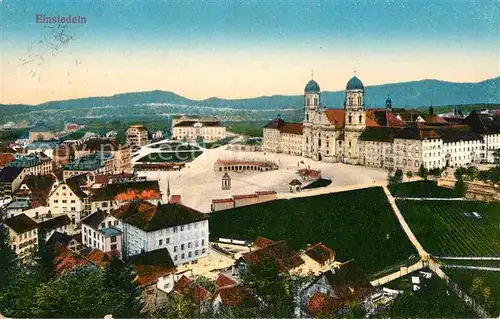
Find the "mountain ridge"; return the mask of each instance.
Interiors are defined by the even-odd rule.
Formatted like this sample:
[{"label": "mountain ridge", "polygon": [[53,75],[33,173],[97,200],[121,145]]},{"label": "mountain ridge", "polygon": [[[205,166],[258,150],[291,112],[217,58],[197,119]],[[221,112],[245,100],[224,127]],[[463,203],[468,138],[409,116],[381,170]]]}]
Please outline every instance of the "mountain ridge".
[{"label": "mountain ridge", "polygon": [[[365,104],[368,108],[377,107],[383,107],[387,96],[389,93],[395,107],[422,107],[444,105],[479,104],[500,103],[500,76],[478,82],[452,82],[433,79],[427,79],[365,86]],[[121,105],[132,106],[157,103],[162,104],[173,104],[195,106],[207,106],[217,108],[228,108],[243,109],[296,108],[303,107],[303,95],[286,95],[282,94],[234,99],[229,99],[214,97],[197,100],[187,98],[171,91],[159,90],[119,93],[108,96],[99,96],[51,101],[38,104],[0,104],[0,107],[4,110],[15,108],[31,110],[35,107],[39,110],[48,109],[66,109],[87,108],[110,105]],[[344,90],[338,91],[323,91],[321,98],[323,105],[330,108],[343,108]]]}]

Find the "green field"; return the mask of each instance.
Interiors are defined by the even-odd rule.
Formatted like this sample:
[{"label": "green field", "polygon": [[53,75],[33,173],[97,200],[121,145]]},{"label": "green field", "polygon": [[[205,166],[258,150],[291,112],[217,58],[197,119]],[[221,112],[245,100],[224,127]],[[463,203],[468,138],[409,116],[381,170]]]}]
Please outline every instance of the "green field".
[{"label": "green field", "polygon": [[427,180],[423,180],[421,181],[410,182],[404,183],[392,184],[388,186],[391,193],[394,197],[409,197],[418,198],[422,197],[427,198],[451,198],[455,197],[452,189],[437,186],[436,182]]},{"label": "green field", "polygon": [[217,237],[249,240],[253,241],[257,236],[263,236],[275,240],[286,240],[291,247],[296,250],[306,248],[308,244],[322,242],[337,253],[337,259],[343,261],[354,258],[367,274],[373,274],[407,258],[416,252],[398,223],[381,187],[374,187],[359,190],[286,200],[280,200],[211,213],[210,228],[212,239]]},{"label": "green field", "polygon": [[194,159],[203,153],[202,151],[187,151],[185,152],[164,152],[152,153],[139,159],[138,162],[154,162],[158,163],[167,162],[181,162],[190,161]]},{"label": "green field", "polygon": [[458,284],[460,288],[477,302],[484,306],[491,316],[498,317],[500,314],[500,272],[485,271],[477,270],[453,269],[444,269],[445,273],[450,277],[452,281]]},{"label": "green field", "polygon": [[445,282],[434,274],[431,279],[422,279],[421,291],[411,292],[411,276],[407,276],[389,283],[385,287],[404,291],[404,293],[398,296],[392,305],[376,316],[379,318],[476,318],[477,316],[473,311],[464,304],[462,300],[447,287]]},{"label": "green field", "polygon": [[[488,203],[476,201],[422,201],[398,200],[397,205],[416,236],[427,251],[435,255],[460,256],[500,256],[500,203]],[[481,219],[464,215],[475,211],[481,215]]]}]

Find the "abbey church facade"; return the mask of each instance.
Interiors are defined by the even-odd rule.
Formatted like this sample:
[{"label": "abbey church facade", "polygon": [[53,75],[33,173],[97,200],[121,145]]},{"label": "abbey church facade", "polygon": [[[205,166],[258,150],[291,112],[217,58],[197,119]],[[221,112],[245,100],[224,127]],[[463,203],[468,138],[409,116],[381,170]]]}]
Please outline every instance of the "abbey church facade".
[{"label": "abbey church facade", "polygon": [[500,116],[485,118],[480,114],[473,113],[466,118],[455,121],[451,123],[434,114],[415,113],[402,109],[393,109],[391,98],[387,98],[384,108],[365,109],[365,88],[361,80],[354,76],[347,82],[343,108],[326,108],[321,102],[321,92],[317,81],[309,80],[304,91],[304,120],[300,123],[289,123],[278,117],[267,124],[263,130],[263,151],[296,155],[324,162],[340,162],[349,164],[370,166],[416,172],[422,164],[428,169],[449,166],[463,166],[482,161],[492,161],[492,152],[500,147]]}]

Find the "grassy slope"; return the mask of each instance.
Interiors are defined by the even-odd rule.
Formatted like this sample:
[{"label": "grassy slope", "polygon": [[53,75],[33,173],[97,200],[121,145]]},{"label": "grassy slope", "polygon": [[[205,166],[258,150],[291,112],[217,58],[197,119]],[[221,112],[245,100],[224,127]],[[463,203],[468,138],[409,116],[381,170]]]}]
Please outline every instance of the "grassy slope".
[{"label": "grassy slope", "polygon": [[[500,203],[488,203],[476,201],[412,201],[398,200],[397,204],[415,234],[426,250],[437,255],[441,254],[463,256],[500,256],[500,233],[498,229],[500,222]],[[477,212],[483,216],[481,220],[464,216],[464,213],[470,213]]]},{"label": "grassy slope", "polygon": [[393,184],[388,187],[391,193],[395,197],[418,197],[441,198],[450,198],[455,197],[452,189],[437,186],[436,182],[427,180],[422,181],[418,181],[405,183]]},{"label": "grassy slope", "polygon": [[378,317],[387,318],[474,318],[478,316],[462,302],[457,295],[456,295],[447,288],[445,282],[435,275],[430,279],[425,279],[421,282],[425,285],[420,292],[410,292],[411,280],[409,275],[384,286],[391,288],[403,290],[403,294],[397,297],[393,304],[387,309],[378,315]]},{"label": "grassy slope", "polygon": [[275,240],[286,240],[293,249],[297,250],[305,248],[308,244],[323,243],[336,251],[338,260],[356,259],[358,263],[367,273],[372,274],[385,268],[415,253],[414,249],[399,225],[381,187],[365,189],[289,200],[280,200],[222,211],[212,213],[210,220],[211,237],[220,237],[253,240],[258,236],[263,236]]},{"label": "grassy slope", "polygon": [[[500,315],[500,272],[496,272],[473,270],[451,269],[445,269],[445,273],[455,282],[461,287],[461,289],[472,297],[478,302],[485,306],[490,315],[497,317]],[[472,291],[473,283],[474,278],[480,278],[482,282],[481,289],[483,293],[479,293]],[[484,294],[488,290],[484,288],[489,288],[489,298],[484,298]]]}]

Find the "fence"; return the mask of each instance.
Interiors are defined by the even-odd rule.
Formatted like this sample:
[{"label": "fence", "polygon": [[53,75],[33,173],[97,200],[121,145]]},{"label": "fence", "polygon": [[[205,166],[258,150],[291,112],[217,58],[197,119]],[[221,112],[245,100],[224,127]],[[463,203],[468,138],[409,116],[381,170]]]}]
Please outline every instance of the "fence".
[{"label": "fence", "polygon": [[478,303],[460,289],[460,287],[449,278],[440,267],[438,263],[431,260],[429,263],[429,268],[434,272],[441,278],[444,280],[448,287],[450,287],[458,296],[461,299],[476,312],[477,315],[482,318],[489,318],[491,317],[484,308],[483,306]]}]

